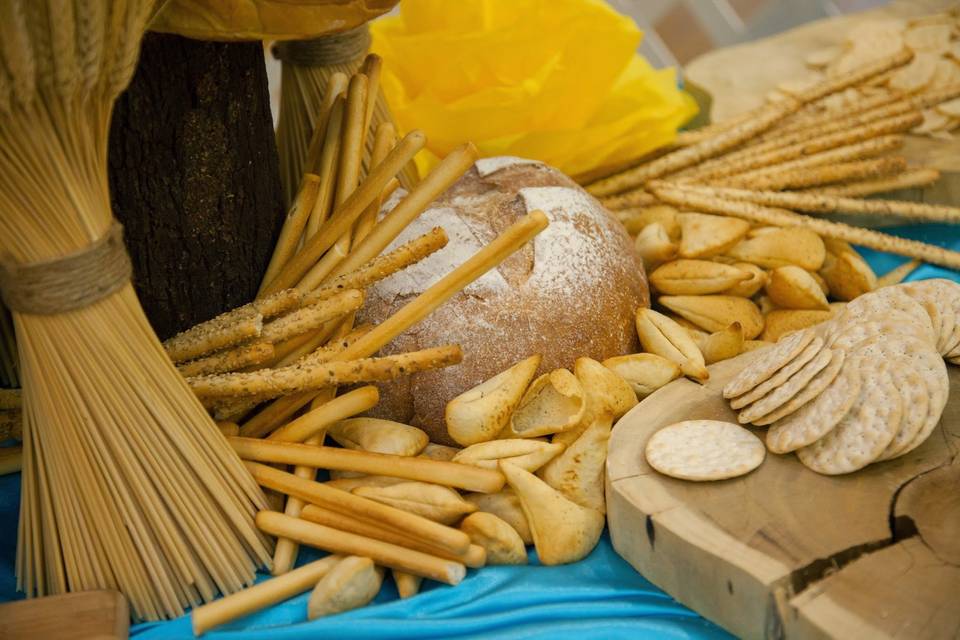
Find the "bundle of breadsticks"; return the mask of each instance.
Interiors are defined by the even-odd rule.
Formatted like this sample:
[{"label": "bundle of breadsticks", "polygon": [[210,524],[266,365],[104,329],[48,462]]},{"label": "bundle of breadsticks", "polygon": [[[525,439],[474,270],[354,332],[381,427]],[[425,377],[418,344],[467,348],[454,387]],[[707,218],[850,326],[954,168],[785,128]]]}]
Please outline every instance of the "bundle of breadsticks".
[{"label": "bundle of breadsticks", "polygon": [[[824,213],[896,216],[908,221],[957,223],[960,219],[960,208],[863,196],[934,182],[940,176],[935,169],[911,168],[895,151],[903,145],[903,135],[922,121],[921,110],[960,97],[960,85],[893,95],[885,101],[867,100],[838,109],[825,107],[835,95],[852,88],[868,86],[909,65],[916,55],[905,47],[886,57],[834,75],[729,122],[721,122],[682,136],[677,146],[648,161],[587,186],[635,235],[660,306],[689,330],[700,345],[718,331],[734,332],[738,322],[746,340],[774,341],[782,334],[827,320],[839,305],[881,285],[896,283],[921,261],[960,269],[960,252],[818,217]],[[914,260],[878,280],[852,245],[903,255]]]}]

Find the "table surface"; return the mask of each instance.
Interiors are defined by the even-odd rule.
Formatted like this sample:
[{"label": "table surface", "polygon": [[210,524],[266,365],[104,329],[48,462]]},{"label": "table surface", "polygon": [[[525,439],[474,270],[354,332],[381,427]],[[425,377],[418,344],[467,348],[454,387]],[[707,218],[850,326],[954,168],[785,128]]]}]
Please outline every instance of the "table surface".
[{"label": "table surface", "polygon": [[[541,638],[562,639],[600,633],[605,638],[729,638],[725,631],[679,604],[640,575],[615,553],[606,534],[596,549],[583,562],[557,567],[539,566],[532,552],[530,565],[519,567],[490,567],[469,571],[467,578],[456,588],[425,581],[423,591],[413,599],[399,600],[389,578],[373,604],[355,611],[310,622],[305,621],[307,593],[206,634],[210,638],[248,639],[268,636],[273,640],[327,637],[350,639],[412,638]],[[21,597],[15,590],[14,569],[20,475],[0,476],[0,602]],[[912,225],[887,230],[904,236],[960,250],[960,231],[948,225]],[[131,634],[145,640],[193,637],[187,616],[164,623],[146,623],[133,626]],[[901,258],[864,249],[863,254],[880,275],[905,261]],[[925,265],[910,275],[909,280],[939,277],[960,281],[960,273]],[[300,555],[300,563],[319,557],[305,550]]]}]

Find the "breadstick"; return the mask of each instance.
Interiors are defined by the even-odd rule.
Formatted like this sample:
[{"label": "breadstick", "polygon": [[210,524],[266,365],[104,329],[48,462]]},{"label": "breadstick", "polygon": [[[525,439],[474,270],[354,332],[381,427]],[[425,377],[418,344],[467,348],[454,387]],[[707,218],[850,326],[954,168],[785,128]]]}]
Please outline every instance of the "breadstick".
[{"label": "breadstick", "polygon": [[281,576],[267,580],[209,603],[194,608],[191,614],[191,622],[194,635],[199,636],[213,628],[263,609],[309,590],[343,558],[337,555],[331,555],[300,567]]},{"label": "breadstick", "polygon": [[182,376],[187,377],[225,373],[268,362],[272,360],[275,354],[273,345],[270,341],[260,340],[251,344],[238,347],[202,358],[177,365],[178,370]]},{"label": "breadstick", "polygon": [[19,410],[6,410],[0,412],[0,440],[13,439],[22,440],[22,412]]},{"label": "breadstick", "polygon": [[386,475],[411,480],[421,481],[474,492],[493,493],[502,489],[505,479],[499,471],[452,462],[347,449],[241,437],[230,439],[230,444],[242,459],[261,462],[301,465],[331,470],[355,472],[376,475]]},{"label": "breadstick", "polygon": [[908,261],[889,271],[882,276],[878,277],[877,282],[877,288],[898,284],[901,282],[915,270],[923,264],[921,261],[914,259]]},{"label": "breadstick", "polygon": [[799,93],[796,97],[803,103],[810,103],[823,98],[829,95],[863,83],[873,77],[906,64],[913,58],[913,54],[909,49],[903,48],[897,53],[885,58],[865,64],[850,72],[823,81]]},{"label": "breadstick", "polygon": [[216,424],[221,433],[226,437],[234,437],[239,435],[239,426],[235,422],[227,421],[218,421]]},{"label": "breadstick", "polygon": [[[906,159],[900,156],[893,156],[867,160],[855,161],[802,169],[787,170],[751,180],[751,189],[771,191],[800,188],[890,175],[904,171],[907,166]],[[824,189],[815,189],[816,193],[824,193]],[[718,183],[723,186],[723,180]]]},{"label": "breadstick", "polygon": [[684,177],[682,182],[697,181],[708,181],[745,172],[760,167],[768,167],[799,158],[805,158],[818,153],[886,135],[905,132],[922,122],[922,115],[916,110],[907,114],[890,117],[863,125],[820,136],[816,136],[794,144],[775,148],[753,154],[741,155],[733,160],[725,161],[721,157],[713,167],[705,166],[693,173]]},{"label": "breadstick", "polygon": [[650,180],[673,173],[701,162],[736,146],[768,129],[788,115],[796,111],[801,103],[791,98],[758,111],[754,117],[701,142],[681,149],[648,163],[593,183],[586,189],[597,197],[614,195],[642,185]]},{"label": "breadstick", "polygon": [[291,288],[278,291],[270,295],[256,300],[239,308],[252,308],[261,314],[264,319],[270,319],[290,312],[301,307],[301,295],[298,290]]},{"label": "breadstick", "polygon": [[[246,461],[245,465],[260,485],[301,499],[306,502],[373,523],[382,525],[418,538],[429,540],[437,546],[456,554],[466,553],[471,543],[467,534],[454,528],[434,522],[426,518],[365,498],[284,472],[267,465]],[[310,446],[268,443],[272,446]]]},{"label": "breadstick", "polygon": [[22,390],[18,389],[0,389],[0,411],[9,410],[18,410],[22,408]]},{"label": "breadstick", "polygon": [[261,338],[272,343],[278,343],[296,336],[321,327],[327,322],[345,315],[360,308],[364,300],[364,295],[362,291],[354,289],[347,289],[329,298],[304,307],[269,323],[264,326],[261,333]]},{"label": "breadstick", "polygon": [[249,396],[268,398],[307,391],[315,391],[330,386],[387,380],[425,370],[440,368],[457,364],[462,360],[462,351],[456,344],[381,357],[329,362],[325,364],[301,364],[275,369],[265,369],[244,373],[231,373],[189,378],[187,382],[194,394],[201,399],[214,399],[226,397]]},{"label": "breadstick", "polygon": [[193,360],[199,357],[260,336],[263,324],[263,315],[251,308],[242,308],[227,313],[200,324],[165,341],[163,345],[170,359],[175,363]]},{"label": "breadstick", "polygon": [[[335,200],[335,205],[339,207],[356,188],[359,179],[365,145],[366,124],[365,120],[368,86],[368,77],[360,72],[351,77],[348,89],[344,127],[338,164]],[[300,290],[307,291],[317,286],[348,252],[351,244],[352,230],[349,226],[320,260],[310,268],[297,285]]]},{"label": "breadstick", "polygon": [[422,132],[415,130],[407,134],[394,148],[383,162],[372,168],[364,181],[358,186],[329,219],[325,221],[316,234],[309,238],[266,289],[264,293],[269,293],[295,285],[327,250],[352,226],[356,219],[381,191],[384,187],[423,146],[426,140]]},{"label": "breadstick", "polygon": [[[377,388],[373,386],[366,386],[354,390],[332,399],[319,407],[306,413],[270,434],[268,439],[280,442],[302,442],[318,434],[331,424],[358,414],[375,406],[379,400],[379,394]],[[244,437],[258,438],[267,434],[246,432],[241,432]]]},{"label": "breadstick", "polygon": [[939,180],[940,174],[938,170],[930,168],[921,168],[908,171],[886,178],[859,181],[808,191],[814,193],[844,197],[859,197],[910,188],[926,186]]},{"label": "breadstick", "polygon": [[[375,224],[383,201],[399,186],[399,182],[394,179],[384,190],[364,211],[358,219],[355,230],[355,243],[362,241],[370,232]],[[381,162],[395,144],[396,134],[394,126],[389,122],[383,122],[378,126],[371,154],[371,163],[375,164]]]},{"label": "breadstick", "polygon": [[[543,212],[535,211],[520,219],[503,232],[494,240],[467,260],[338,355],[339,360],[369,356],[425,317],[455,294],[490,270],[494,268],[534,237],[548,225],[548,220]],[[263,428],[270,430],[286,420],[313,398],[314,391],[288,396],[274,402],[247,422],[255,429]]]},{"label": "breadstick", "polygon": [[311,173],[305,173],[297,194],[284,220],[279,237],[258,291],[258,295],[265,287],[279,272],[282,267],[295,252],[318,196],[320,181],[320,177]]},{"label": "breadstick", "polygon": [[827,213],[838,212],[852,214],[893,215],[917,221],[960,223],[960,208],[947,206],[903,201],[872,199],[867,200],[812,193],[800,193],[750,190],[697,185],[693,186],[683,185],[702,195],[729,200],[743,200],[766,206],[813,212]]},{"label": "breadstick", "polygon": [[321,146],[329,136],[328,129],[330,125],[332,112],[337,99],[345,94],[348,84],[348,75],[342,72],[336,72],[330,75],[325,88],[323,100],[318,112],[304,164],[305,171],[321,175],[319,164],[321,153]]},{"label": "breadstick", "polygon": [[639,188],[614,196],[600,198],[600,202],[608,209],[615,210],[638,207],[644,207],[651,206],[657,203],[657,199],[647,190],[643,188]]},{"label": "breadstick", "polygon": [[331,275],[331,279],[355,270],[378,255],[432,202],[457,181],[474,163],[479,154],[473,144],[468,143],[453,150],[386,215],[375,225],[366,238],[353,248],[348,256]]},{"label": "breadstick", "polygon": [[887,135],[848,145],[842,146],[774,165],[755,169],[736,174],[724,179],[725,184],[749,187],[754,179],[768,177],[773,174],[780,173],[784,171],[803,169],[876,157],[901,148],[904,142],[903,135]]},{"label": "breadstick", "polygon": [[325,285],[312,291],[304,297],[304,304],[312,304],[318,301],[327,299],[339,292],[349,288],[362,289],[399,271],[419,261],[447,245],[448,238],[444,230],[437,226],[429,232],[367,263],[356,270],[333,279]]},{"label": "breadstick", "polygon": [[[334,103],[326,131],[322,149],[317,164],[317,174],[321,176],[319,194],[305,229],[303,239],[312,238],[329,216],[334,196],[337,173],[337,162],[340,152],[341,139],[344,121],[345,99],[341,94]],[[346,80],[344,80],[344,91],[346,86]]]},{"label": "breadstick", "polygon": [[466,570],[463,564],[359,535],[331,528],[270,511],[260,511],[256,517],[256,525],[266,533],[291,539],[301,544],[344,555],[354,555],[371,558],[376,564],[418,575],[452,585],[458,584],[465,576]]},{"label": "breadstick", "polygon": [[371,523],[314,505],[305,505],[301,512],[300,518],[321,525],[375,539],[461,563],[470,568],[480,568],[486,564],[486,551],[481,547],[472,543],[467,552],[460,554],[453,554],[430,544],[380,525]]},{"label": "breadstick", "polygon": [[369,53],[365,57],[360,70],[368,79],[368,94],[366,102],[364,125],[363,127],[365,131],[369,129],[374,112],[379,91],[379,85],[382,68],[382,59],[378,54]]},{"label": "breadstick", "polygon": [[658,197],[674,205],[688,207],[701,212],[714,213],[738,217],[762,224],[775,226],[807,228],[822,236],[842,240],[877,250],[905,256],[954,269],[960,268],[960,252],[948,250],[941,247],[890,235],[872,230],[797,214],[791,211],[767,207],[750,202],[721,199],[695,191],[693,187],[680,189],[675,187],[657,186],[652,188]]},{"label": "breadstick", "polygon": [[4,447],[0,448],[0,476],[18,472],[21,470],[22,462],[22,446],[14,446],[10,447]]}]

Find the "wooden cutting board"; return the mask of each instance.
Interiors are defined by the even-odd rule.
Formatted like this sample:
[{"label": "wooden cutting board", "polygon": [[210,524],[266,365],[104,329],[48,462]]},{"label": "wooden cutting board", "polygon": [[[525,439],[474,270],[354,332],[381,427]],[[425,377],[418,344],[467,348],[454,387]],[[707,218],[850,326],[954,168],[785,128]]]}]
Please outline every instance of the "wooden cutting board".
[{"label": "wooden cutting board", "polygon": [[681,602],[739,636],[749,638],[954,638],[960,635],[960,397],[960,367],[948,366],[953,393],[938,428],[923,445],[906,456],[845,476],[822,476],[806,469],[793,455],[768,455],[760,468],[745,476],[723,481],[699,483],[676,480],[659,474],[647,465],[642,452],[650,435],[668,424],[689,419],[737,420],[721,397],[722,386],[751,358],[748,354],[711,366],[709,383],[703,386],[687,380],[674,381],[646,399],[619,421],[610,440],[606,489],[609,526],[614,548],[643,575]]},{"label": "wooden cutting board", "polygon": [[125,639],[129,634],[129,614],[127,602],[120,592],[108,590],[96,590],[10,602],[0,605],[0,639],[6,640],[34,638],[58,640]]}]

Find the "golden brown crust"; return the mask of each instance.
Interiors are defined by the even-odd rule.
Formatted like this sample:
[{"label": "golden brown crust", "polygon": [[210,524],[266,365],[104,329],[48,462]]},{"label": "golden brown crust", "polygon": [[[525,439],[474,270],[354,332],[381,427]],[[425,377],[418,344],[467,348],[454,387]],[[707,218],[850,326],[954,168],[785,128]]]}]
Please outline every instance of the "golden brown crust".
[{"label": "golden brown crust", "polygon": [[[572,367],[577,357],[586,356],[600,360],[638,350],[633,321],[636,308],[650,304],[645,275],[626,232],[616,220],[569,178],[542,164],[507,164],[482,176],[474,167],[396,240],[399,244],[437,225],[444,227],[450,239],[448,246],[416,266],[371,287],[360,319],[373,323],[383,320],[440,276],[472,254],[472,242],[484,243],[528,211],[540,206],[552,223],[535,241],[507,260],[499,269],[472,285],[380,351],[386,355],[442,342],[462,345],[464,362],[445,371],[425,371],[380,386],[381,403],[371,414],[412,424],[426,430],[434,442],[452,444],[443,420],[446,401],[534,353],[543,354],[540,374],[561,367]],[[561,205],[555,209],[544,205],[555,202]]]}]

